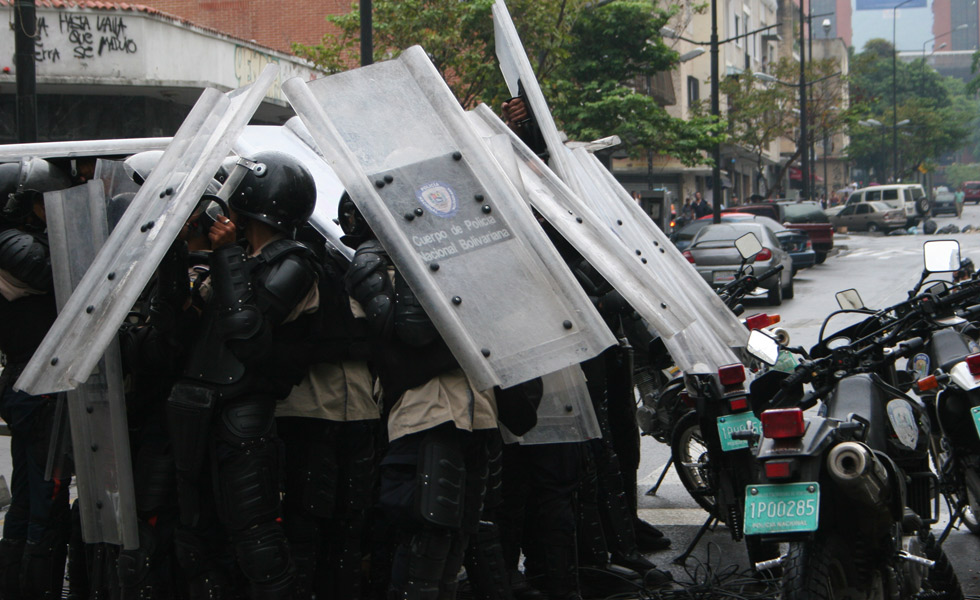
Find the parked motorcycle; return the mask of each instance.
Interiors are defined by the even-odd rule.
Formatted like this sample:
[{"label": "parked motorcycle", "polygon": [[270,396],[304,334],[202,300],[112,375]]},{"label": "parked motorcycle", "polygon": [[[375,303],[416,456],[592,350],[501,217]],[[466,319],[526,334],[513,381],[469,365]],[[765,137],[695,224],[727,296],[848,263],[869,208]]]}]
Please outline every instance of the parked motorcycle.
[{"label": "parked motorcycle", "polygon": [[[881,311],[871,311],[854,299],[825,320],[820,340],[790,375],[772,371],[753,382],[751,403],[762,424],[762,436],[757,454],[761,478],[745,488],[745,530],[747,539],[771,543],[788,543],[788,552],[774,560],[756,565],[760,568],[782,567],[783,598],[787,600],[840,597],[912,599],[927,591],[949,599],[962,598],[958,579],[930,528],[938,514],[938,479],[933,467],[936,457],[929,410],[920,402],[905,393],[913,381],[896,370],[896,361],[920,354],[928,342],[920,337],[924,320],[962,300],[963,296],[915,293],[909,300]],[[862,313],[866,318],[827,337],[822,336],[831,317],[841,313]],[[811,383],[814,389],[804,395],[802,384]],[[804,411],[819,404],[816,414]]]}]

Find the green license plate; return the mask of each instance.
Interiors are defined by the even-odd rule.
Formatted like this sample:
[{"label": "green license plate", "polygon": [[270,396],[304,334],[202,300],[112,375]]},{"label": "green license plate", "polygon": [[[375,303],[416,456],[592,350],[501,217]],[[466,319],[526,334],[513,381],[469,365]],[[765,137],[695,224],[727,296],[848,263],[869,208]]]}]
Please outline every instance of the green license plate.
[{"label": "green license plate", "polygon": [[975,407],[971,409],[971,416],[972,414],[974,424],[978,432],[978,435],[980,435],[980,407]]},{"label": "green license plate", "polygon": [[802,483],[750,485],[746,487],[744,522],[744,533],[749,534],[766,534],[815,531],[818,527],[819,515],[819,482],[803,482]]},{"label": "green license plate", "polygon": [[746,412],[733,415],[728,415],[717,418],[717,425],[721,444],[723,451],[729,451],[748,448],[750,443],[746,440],[738,440],[732,439],[732,434],[738,431],[753,430],[757,435],[761,436],[762,432],[761,421],[755,417],[753,412]]}]

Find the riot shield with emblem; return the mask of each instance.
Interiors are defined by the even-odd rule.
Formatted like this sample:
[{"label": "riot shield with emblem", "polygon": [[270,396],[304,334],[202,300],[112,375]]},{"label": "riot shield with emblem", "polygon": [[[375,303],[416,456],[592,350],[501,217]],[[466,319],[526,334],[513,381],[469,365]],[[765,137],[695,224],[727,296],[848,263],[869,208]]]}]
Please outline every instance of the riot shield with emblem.
[{"label": "riot shield with emblem", "polygon": [[411,47],[396,59],[309,82],[295,79],[285,82],[283,91],[415,294],[464,370],[478,388],[507,387],[585,361],[616,341],[512,186],[470,126],[457,100],[420,47]]},{"label": "riot shield with emblem", "polygon": [[277,68],[269,64],[253,85],[224,94],[212,88],[205,90],[113,231],[16,383],[14,387],[34,395],[72,389],[86,380],[115,336],[119,327],[199,200],[274,80]]},{"label": "riot shield with emblem", "polygon": [[310,222],[335,248],[349,257],[353,255],[353,250],[344,245],[339,239],[344,233],[336,221],[339,200],[345,189],[340,180],[319,154],[312,137],[297,117],[293,117],[282,126],[248,126],[239,138],[237,147],[240,152],[247,155],[252,150],[274,150],[286,153],[294,157],[310,170],[315,182],[317,194],[317,200]]},{"label": "riot shield with emblem", "polygon": [[523,445],[532,445],[587,441],[601,437],[602,433],[590,398],[585,377],[580,366],[576,365],[542,377],[543,387],[543,395],[537,411],[537,424],[522,436],[518,436],[509,431],[504,424],[500,424],[500,430],[504,443],[519,443]]},{"label": "riot shield with emblem", "polygon": [[[134,550],[139,544],[121,361],[117,340],[112,340],[88,380],[66,394],[83,536],[87,543],[106,542]],[[102,181],[94,180],[83,185],[45,194],[45,209],[56,299],[59,309],[63,308],[73,289],[82,278],[108,235],[104,189]]]}]

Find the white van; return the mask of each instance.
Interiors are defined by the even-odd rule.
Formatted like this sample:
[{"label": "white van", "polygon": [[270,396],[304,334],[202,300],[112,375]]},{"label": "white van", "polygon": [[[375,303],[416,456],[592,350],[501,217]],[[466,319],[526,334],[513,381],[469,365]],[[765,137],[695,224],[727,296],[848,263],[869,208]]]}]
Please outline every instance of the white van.
[{"label": "white van", "polygon": [[857,189],[849,195],[846,205],[864,202],[881,201],[894,208],[903,208],[906,215],[906,227],[918,224],[922,217],[927,216],[931,209],[931,203],[924,190],[920,184],[886,184]]}]

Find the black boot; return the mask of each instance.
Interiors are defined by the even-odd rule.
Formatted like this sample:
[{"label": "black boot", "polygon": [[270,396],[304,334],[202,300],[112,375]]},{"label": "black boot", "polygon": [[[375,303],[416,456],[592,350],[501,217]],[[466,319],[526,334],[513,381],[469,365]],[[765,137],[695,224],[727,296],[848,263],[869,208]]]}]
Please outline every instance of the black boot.
[{"label": "black boot", "polygon": [[6,539],[0,540],[0,597],[4,600],[19,600],[23,598],[20,585],[20,574],[25,544],[25,540],[10,540]]}]

